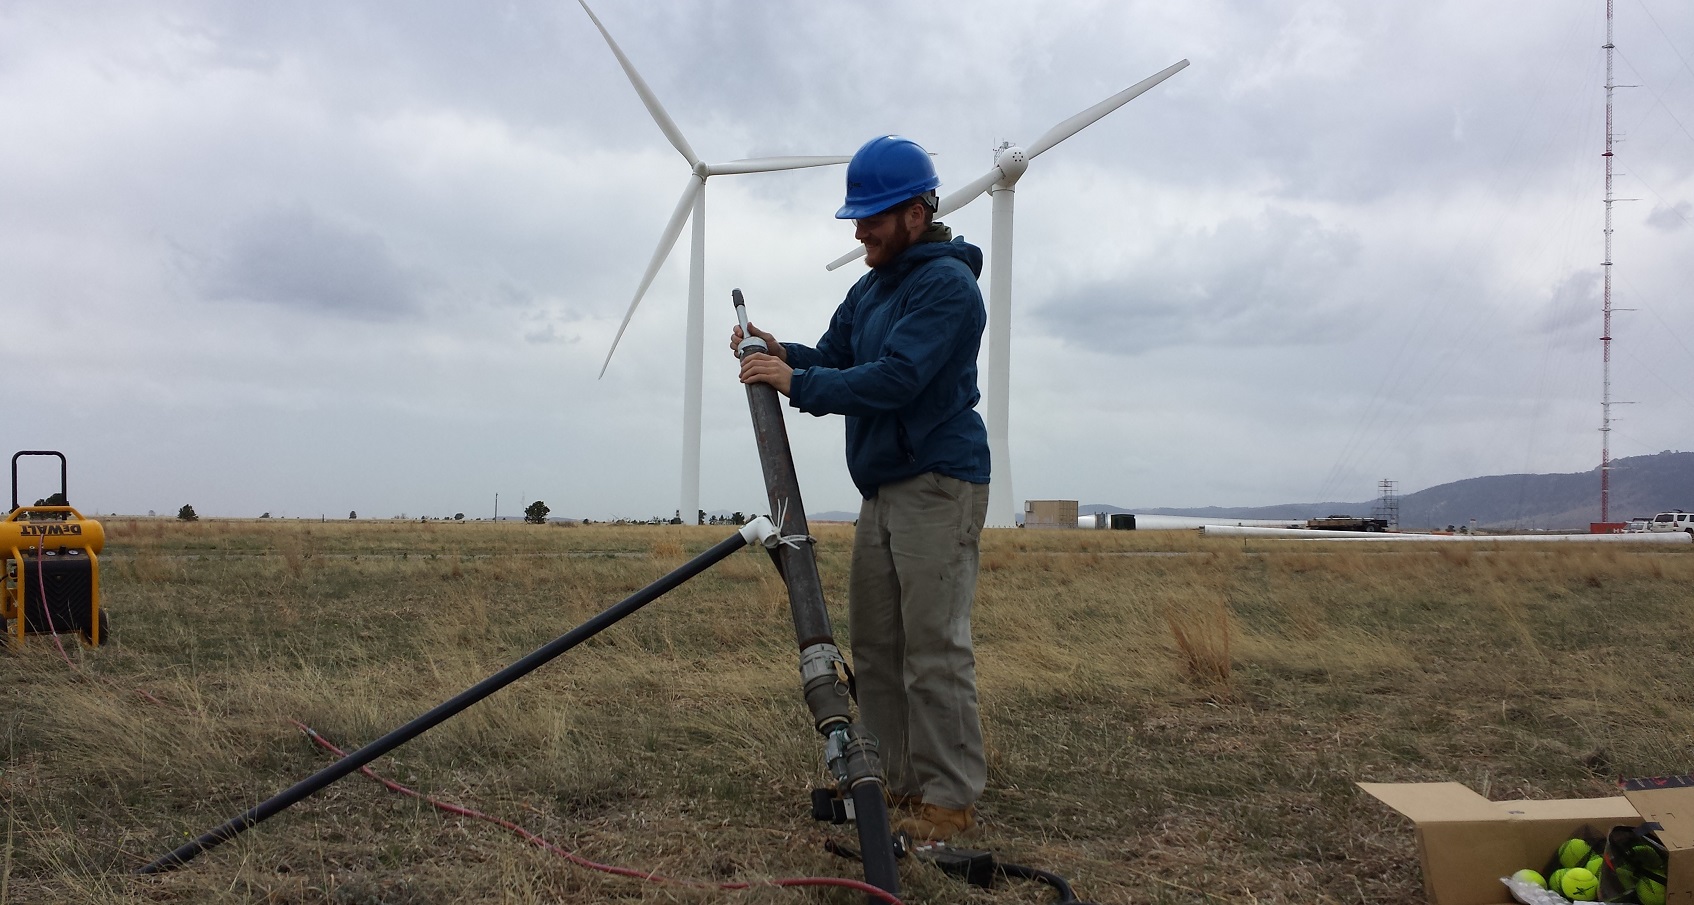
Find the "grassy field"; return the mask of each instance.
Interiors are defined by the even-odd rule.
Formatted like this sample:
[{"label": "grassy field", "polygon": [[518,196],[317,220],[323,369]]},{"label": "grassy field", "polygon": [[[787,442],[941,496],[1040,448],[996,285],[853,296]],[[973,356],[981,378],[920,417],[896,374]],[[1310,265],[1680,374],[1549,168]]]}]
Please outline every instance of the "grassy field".
[{"label": "grassy field", "polygon": [[[1084,898],[1099,902],[1421,902],[1414,834],[1406,822],[1353,787],[1355,781],[1459,780],[1495,799],[1609,796],[1614,778],[1694,768],[1694,548],[1365,546],[1201,538],[1189,532],[986,532],[975,624],[990,777],[976,846],[1068,876]],[[108,519],[102,581],[114,642],[98,651],[69,649],[74,672],[43,637],[0,652],[0,714],[5,818],[0,903],[250,902],[361,905],[456,902],[862,902],[860,894],[833,890],[705,892],[592,873],[485,824],[439,813],[355,775],[167,876],[136,879],[131,870],[332,762],[289,722],[298,719],[347,749],[366,743],[565,631],[729,534],[730,528]],[[374,766],[422,791],[512,820],[590,859],[711,882],[816,875],[859,878],[858,866],[823,852],[824,839],[852,841],[851,830],[813,823],[807,802],[822,752],[802,704],[784,591],[764,553],[748,550]],[[921,865],[903,866],[908,902],[1048,903],[1051,893],[1035,884],[973,891]],[[843,641],[850,528],[817,527],[823,581]]]}]

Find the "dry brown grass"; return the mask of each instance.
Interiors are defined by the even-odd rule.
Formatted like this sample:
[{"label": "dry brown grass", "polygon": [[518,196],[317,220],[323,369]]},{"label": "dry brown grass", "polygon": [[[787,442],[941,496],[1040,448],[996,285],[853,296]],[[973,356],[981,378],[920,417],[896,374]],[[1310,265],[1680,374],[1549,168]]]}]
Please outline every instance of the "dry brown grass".
[{"label": "dry brown grass", "polygon": [[1164,615],[1176,644],[1185,677],[1203,686],[1220,688],[1226,695],[1230,684],[1232,635],[1228,609],[1222,601],[1218,601],[1208,611],[1179,614],[1170,609]]},{"label": "dry brown grass", "polygon": [[[1688,663],[1694,550],[1422,548],[1209,540],[1185,533],[987,531],[975,622],[990,779],[979,846],[1068,875],[1095,902],[1411,902],[1421,900],[1411,829],[1352,789],[1353,781],[1459,780],[1501,798],[1605,795],[1611,777],[1685,771],[1694,759],[1694,667]],[[489,827],[439,815],[355,776],[166,877],[141,881],[127,872],[328,763],[286,720],[297,717],[349,748],[373,739],[598,612],[729,533],[727,528],[409,523],[123,521],[110,523],[104,587],[115,645],[72,652],[80,677],[38,639],[0,655],[7,849],[0,861],[0,902],[217,902],[375,903],[652,901],[851,902],[851,893],[768,891],[729,895],[660,888],[580,870]],[[433,793],[514,819],[590,857],[688,877],[858,876],[855,866],[821,852],[822,840],[851,834],[809,821],[805,801],[821,752],[800,700],[785,592],[763,552],[744,551],[582,647],[378,762],[381,771]],[[911,865],[904,874],[912,902],[1022,902],[1050,898],[1031,886],[979,893]],[[819,565],[842,641],[850,526],[817,525]]]}]

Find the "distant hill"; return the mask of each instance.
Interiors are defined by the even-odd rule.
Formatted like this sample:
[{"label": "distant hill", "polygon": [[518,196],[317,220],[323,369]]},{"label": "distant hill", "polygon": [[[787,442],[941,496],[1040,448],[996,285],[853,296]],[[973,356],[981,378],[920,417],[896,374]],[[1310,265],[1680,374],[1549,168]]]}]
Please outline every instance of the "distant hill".
[{"label": "distant hill", "polygon": [[[1444,525],[1475,517],[1480,525],[1499,527],[1579,528],[1599,519],[1599,469],[1569,474],[1495,476],[1469,479],[1437,486],[1401,498],[1401,523],[1407,525]],[[1613,462],[1610,479],[1610,517],[1615,522],[1639,516],[1650,517],[1657,512],[1679,508],[1694,511],[1694,452],[1665,452],[1655,455],[1624,458]]]},{"label": "distant hill", "polygon": [[[1400,525],[1409,528],[1432,528],[1466,524],[1474,517],[1481,528],[1585,529],[1590,522],[1599,521],[1599,468],[1590,471],[1566,474],[1517,474],[1469,478],[1401,495],[1399,506]],[[1652,516],[1656,512],[1679,508],[1694,511],[1694,452],[1665,451],[1658,454],[1617,459],[1612,464],[1610,487],[1610,515],[1613,521]],[[1152,515],[1174,515],[1226,519],[1302,519],[1334,514],[1369,516],[1377,501],[1361,502],[1292,503],[1273,506],[1127,509],[1107,504],[1089,504],[1079,507],[1080,512],[1133,512]]]}]

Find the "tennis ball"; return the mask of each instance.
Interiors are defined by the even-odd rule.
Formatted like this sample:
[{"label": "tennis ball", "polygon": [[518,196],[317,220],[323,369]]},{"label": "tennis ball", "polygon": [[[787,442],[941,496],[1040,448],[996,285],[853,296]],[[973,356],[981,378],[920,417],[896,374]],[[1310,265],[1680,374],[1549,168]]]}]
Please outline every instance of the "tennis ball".
[{"label": "tennis ball", "polygon": [[1635,889],[1637,880],[1634,872],[1628,865],[1620,864],[1615,868],[1614,873],[1619,885],[1624,892],[1629,892]]},{"label": "tennis ball", "polygon": [[1543,889],[1547,888],[1547,881],[1539,872],[1529,869],[1524,869],[1518,871],[1512,875],[1511,879],[1521,882],[1530,884]]},{"label": "tennis ball", "polygon": [[1662,871],[1664,867],[1664,861],[1658,850],[1652,846],[1644,843],[1633,846],[1630,850],[1629,857],[1636,865],[1655,871]]},{"label": "tennis ball", "polygon": [[1634,890],[1636,895],[1642,905],[1664,905],[1666,896],[1664,884],[1650,878],[1640,878]]},{"label": "tennis ball", "polygon": [[1598,853],[1593,853],[1582,866],[1597,877],[1601,875],[1604,864],[1604,859],[1602,855]]},{"label": "tennis ball", "polygon": [[1571,868],[1584,864],[1593,851],[1587,842],[1579,838],[1572,838],[1561,844],[1558,850],[1558,860],[1562,867]]},{"label": "tennis ball", "polygon": [[1563,879],[1569,869],[1566,868],[1558,868],[1546,876],[1547,888],[1555,892],[1562,892],[1562,885]]},{"label": "tennis ball", "polygon": [[1597,898],[1598,886],[1598,878],[1584,867],[1572,867],[1565,871],[1560,884],[1560,891],[1573,901],[1593,901]]}]

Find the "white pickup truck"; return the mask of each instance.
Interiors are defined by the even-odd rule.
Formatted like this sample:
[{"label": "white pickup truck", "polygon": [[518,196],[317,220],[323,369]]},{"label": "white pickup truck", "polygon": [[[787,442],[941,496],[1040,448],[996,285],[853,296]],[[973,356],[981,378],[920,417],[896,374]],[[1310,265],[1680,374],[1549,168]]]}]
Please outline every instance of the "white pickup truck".
[{"label": "white pickup truck", "polygon": [[1678,510],[1671,511],[1658,513],[1648,525],[1647,530],[1651,532],[1662,532],[1685,531],[1694,536],[1694,514]]}]

